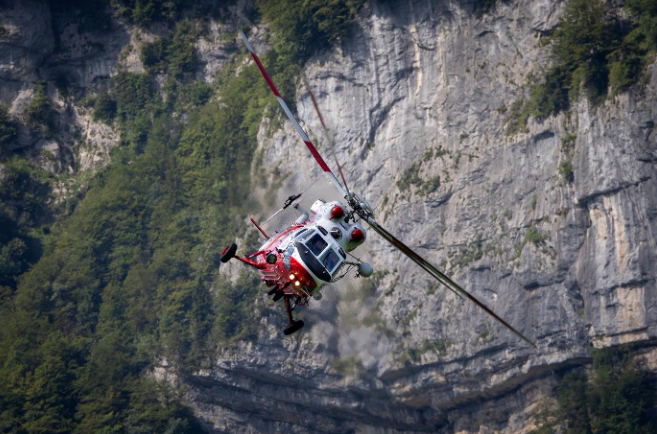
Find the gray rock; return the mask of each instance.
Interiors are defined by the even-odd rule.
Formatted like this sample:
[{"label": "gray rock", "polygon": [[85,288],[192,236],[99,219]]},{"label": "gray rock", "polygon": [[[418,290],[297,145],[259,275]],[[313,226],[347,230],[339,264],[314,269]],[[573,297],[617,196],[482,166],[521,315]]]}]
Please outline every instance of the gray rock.
[{"label": "gray rock", "polygon": [[[429,281],[428,276],[371,232],[367,246],[356,251],[379,269],[392,272],[379,281],[375,296],[361,301],[350,300],[348,283],[326,289],[340,298],[336,310],[325,310],[326,298],[309,309],[310,330],[295,338],[283,337],[276,317],[266,313],[258,341],[218,354],[218,368],[186,378],[189,398],[200,416],[219,432],[528,432],[535,428],[542,405],[554,405],[555,370],[587,362],[589,347],[631,342],[655,343],[655,280],[651,264],[655,262],[655,131],[656,103],[654,66],[649,84],[594,107],[582,99],[571,112],[538,122],[530,120],[527,133],[506,136],[504,110],[526,91],[531,72],[538,76],[548,60],[539,38],[557,25],[563,4],[546,1],[500,3],[491,13],[479,14],[472,2],[370,2],[363,8],[357,26],[335,49],[317,56],[305,69],[335,141],[335,150],[353,189],[364,194],[377,209],[378,220],[536,342],[540,349],[535,352],[477,308]],[[260,142],[267,162],[291,173],[280,199],[323,176],[288,124],[268,140],[263,133]],[[306,91],[301,87],[297,104],[299,116],[327,158],[331,153]],[[425,181],[441,177],[433,192],[413,186],[402,191],[397,183],[409,167],[421,161],[419,176]],[[577,134],[572,164],[575,180],[570,184],[559,175],[559,164],[569,158],[560,147],[566,134]],[[428,157],[429,149],[443,152]]]}]

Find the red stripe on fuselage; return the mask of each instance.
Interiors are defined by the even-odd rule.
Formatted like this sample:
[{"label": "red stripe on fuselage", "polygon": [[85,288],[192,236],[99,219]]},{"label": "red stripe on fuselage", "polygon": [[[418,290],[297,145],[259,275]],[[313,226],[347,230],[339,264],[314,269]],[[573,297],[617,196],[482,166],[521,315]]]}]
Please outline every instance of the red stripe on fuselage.
[{"label": "red stripe on fuselage", "polygon": [[284,231],[280,233],[275,236],[270,240],[263,245],[260,250],[265,251],[270,250],[280,243],[275,243],[280,240],[291,232],[304,227],[311,221],[309,220],[305,222],[297,226],[297,225],[292,226]]},{"label": "red stripe on fuselage", "polygon": [[251,52],[250,53],[251,55],[258,67],[270,88],[276,97],[281,97],[278,91],[266,72],[258,57],[255,53]]}]

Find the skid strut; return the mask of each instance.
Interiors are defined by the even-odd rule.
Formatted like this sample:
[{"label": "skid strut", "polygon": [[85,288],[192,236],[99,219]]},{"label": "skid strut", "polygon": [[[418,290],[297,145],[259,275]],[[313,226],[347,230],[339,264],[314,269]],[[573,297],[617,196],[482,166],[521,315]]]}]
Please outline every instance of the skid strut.
[{"label": "skid strut", "polygon": [[288,326],[291,326],[294,322],[293,318],[291,304],[290,306],[289,296],[285,295],[284,298],[285,305],[288,315],[289,319],[289,323]]}]

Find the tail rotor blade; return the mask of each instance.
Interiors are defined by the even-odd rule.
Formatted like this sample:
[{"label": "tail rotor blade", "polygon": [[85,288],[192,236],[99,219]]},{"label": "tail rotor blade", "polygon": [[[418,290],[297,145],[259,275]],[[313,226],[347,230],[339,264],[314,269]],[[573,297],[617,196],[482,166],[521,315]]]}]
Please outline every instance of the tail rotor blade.
[{"label": "tail rotor blade", "polygon": [[536,345],[495,313],[483,303],[462,288],[434,266],[419,255],[383,228],[372,218],[368,216],[361,216],[367,221],[371,228],[431,275],[442,284],[451,290],[470,300],[516,335],[536,349]]}]

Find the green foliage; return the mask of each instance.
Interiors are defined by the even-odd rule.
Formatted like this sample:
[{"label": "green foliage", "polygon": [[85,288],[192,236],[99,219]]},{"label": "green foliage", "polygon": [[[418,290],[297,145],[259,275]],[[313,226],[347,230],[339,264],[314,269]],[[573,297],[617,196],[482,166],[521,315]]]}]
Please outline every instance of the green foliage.
[{"label": "green foliage", "polygon": [[485,329],[479,333],[478,333],[477,337],[481,344],[487,344],[493,341],[494,337],[490,330]]},{"label": "green foliage", "polygon": [[427,180],[422,179],[420,176],[420,172],[423,163],[430,160],[430,159],[442,157],[449,154],[449,152],[441,148],[435,149],[431,148],[426,150],[421,159],[415,162],[407,169],[404,172],[397,181],[397,185],[400,191],[406,191],[412,186],[417,187],[419,194],[425,197],[439,188],[441,184],[441,177],[438,175],[434,176]]},{"label": "green foliage", "polygon": [[285,64],[293,65],[302,65],[315,51],[328,48],[336,41],[345,35],[354,21],[357,12],[364,2],[360,0],[257,0],[257,5],[263,19],[270,24],[274,32],[273,47],[280,55],[280,61]]},{"label": "green foliage", "polygon": [[32,131],[40,134],[45,137],[49,137],[52,132],[52,117],[54,113],[54,110],[46,94],[45,83],[38,83],[35,87],[35,92],[33,97],[23,114],[25,119],[25,125]]},{"label": "green foliage", "polygon": [[593,351],[593,364],[588,378],[582,371],[573,371],[565,375],[558,388],[559,417],[566,422],[566,434],[587,434],[591,433],[612,434],[638,434],[655,432],[657,419],[652,411],[655,401],[655,391],[654,384],[646,371],[642,369],[632,357],[631,348],[609,348]]},{"label": "green foliage", "polygon": [[452,265],[460,268],[466,266],[472,262],[479,260],[483,257],[483,252],[480,240],[464,248],[460,249],[459,255],[453,262],[452,260]]},{"label": "green foliage", "polygon": [[[112,155],[112,164],[92,179],[86,196],[69,216],[58,225],[40,260],[15,283],[16,274],[23,273],[31,263],[24,261],[26,240],[20,233],[9,236],[0,249],[3,273],[11,280],[8,288],[3,280],[0,307],[0,377],[12,379],[2,385],[3,429],[80,432],[198,432],[192,414],[161,388],[147,386],[144,377],[158,359],[166,359],[175,369],[186,371],[210,364],[217,345],[253,338],[257,330],[259,283],[252,273],[243,275],[235,285],[215,277],[221,247],[242,231],[250,182],[250,169],[258,129],[269,94],[253,64],[235,75],[231,71],[219,78],[223,97],[232,102],[229,106],[209,101],[210,90],[204,85],[183,85],[180,89],[197,89],[191,96],[204,105],[195,108],[191,98],[184,102],[190,112],[182,124],[171,115],[176,103],[164,105],[147,74],[120,73],[112,81],[109,97],[116,102],[116,119],[123,139]],[[6,164],[1,194],[4,204],[21,203],[21,210],[8,215],[9,222],[29,218],[20,212],[47,202],[38,195],[22,160]]]},{"label": "green foliage", "polygon": [[445,355],[449,347],[451,346],[451,342],[441,339],[433,341],[425,339],[418,348],[408,348],[401,353],[398,358],[399,363],[406,366],[410,362],[416,363],[421,361],[421,357],[428,352],[432,352],[440,356]]},{"label": "green foliage", "polygon": [[[182,22],[160,45],[143,49],[149,71],[167,73],[164,103],[151,74],[120,73],[112,79],[110,88],[95,100],[94,117],[117,127],[121,135],[121,143],[112,149],[111,164],[97,172],[77,206],[45,236],[40,232],[49,222],[50,182],[23,159],[12,158],[3,163],[5,172],[0,191],[0,347],[0,432],[135,432],[201,432],[192,413],[166,385],[148,379],[161,360],[181,373],[212,365],[217,346],[254,338],[258,330],[261,289],[254,273],[243,273],[235,284],[217,276],[219,253],[225,244],[244,231],[242,217],[252,206],[247,199],[251,184],[250,171],[263,114],[277,106],[255,65],[244,66],[244,54],[238,52],[216,81],[223,103],[212,99],[213,89],[205,84],[192,82],[194,29]],[[305,2],[301,17],[309,20],[310,36],[322,36],[332,42],[349,23],[342,21],[348,2]],[[114,11],[143,26],[157,20],[172,20],[179,12],[180,1],[112,0]],[[290,61],[291,51],[282,52],[274,48],[261,58],[286,98],[294,99],[296,70]],[[35,127],[49,126],[53,111],[43,84],[39,85],[25,118]],[[303,50],[293,52],[297,60],[310,51],[307,38]]]},{"label": "green foliage", "polygon": [[527,243],[531,243],[537,247],[544,244],[545,240],[549,239],[549,235],[543,233],[534,227],[531,227],[526,230],[523,239],[520,245],[515,245],[515,255],[513,255],[511,259],[514,260],[520,257],[522,251],[527,244]]},{"label": "green foliage", "polygon": [[342,358],[336,358],[332,363],[332,369],[337,372],[343,376],[354,377],[361,377],[365,374],[365,369],[360,358],[357,356],[350,356]]},{"label": "green foliage", "polygon": [[116,14],[135,23],[138,27],[145,27],[154,22],[158,21],[173,22],[179,15],[183,4],[183,0],[109,0]]},{"label": "green foliage", "polygon": [[177,24],[175,30],[171,36],[158,38],[156,41],[142,45],[140,55],[145,68],[151,73],[166,73],[179,80],[189,77],[196,67],[196,61],[194,50],[193,41],[197,36],[197,32],[189,21],[183,21]]},{"label": "green foliage", "polygon": [[101,92],[96,99],[94,106],[93,119],[96,121],[100,121],[105,123],[111,125],[116,115],[117,109],[117,103],[113,98],[109,96],[108,92]]},{"label": "green foliage", "polygon": [[574,174],[572,166],[572,162],[568,160],[565,160],[560,162],[558,169],[558,172],[564,182],[571,183],[574,181]]},{"label": "green foliage", "polygon": [[521,99],[514,102],[511,106],[508,114],[506,118],[507,125],[506,130],[506,135],[513,135],[527,131],[526,124],[532,112],[527,107],[524,99]]},{"label": "green foliage", "polygon": [[561,151],[567,156],[572,156],[575,147],[577,135],[576,133],[570,133],[566,132],[562,140],[561,147]]},{"label": "green foliage", "polygon": [[49,221],[50,217],[46,204],[49,198],[50,190],[45,174],[22,158],[15,157],[3,163],[4,169],[4,176],[0,183],[0,241],[0,287],[4,287],[7,294],[12,294],[16,288],[18,276],[28,270],[30,265],[37,261],[41,255],[42,247],[41,242],[35,234],[35,228],[41,224]]},{"label": "green foliage", "polygon": [[657,10],[653,0],[625,0],[623,4],[629,13],[626,22],[618,20],[619,15],[612,12],[612,3],[599,0],[569,0],[565,8],[560,27],[553,35],[551,52],[553,63],[540,82],[531,86],[528,99],[516,101],[508,117],[507,134],[514,134],[524,131],[527,120],[532,116],[543,118],[569,110],[571,102],[583,92],[595,104],[604,99],[610,89],[612,95],[627,90],[638,81],[644,68],[654,57],[657,46]]},{"label": "green foliage", "polygon": [[539,245],[549,238],[549,236],[540,232],[540,231],[533,227],[527,229],[524,236],[523,241],[523,245],[528,244],[526,243],[530,242],[535,245]]},{"label": "green foliage", "polygon": [[135,148],[139,148],[146,143],[153,118],[164,109],[160,96],[156,91],[151,76],[140,74],[121,72],[112,79],[112,96],[116,103],[116,115],[118,119],[123,144],[131,145]]},{"label": "green foliage", "polygon": [[218,285],[216,290],[215,305],[215,310],[217,317],[216,325],[218,337],[223,341],[229,343],[239,340],[246,340],[253,339],[257,331],[257,327],[259,323],[255,322],[252,314],[254,301],[260,293],[260,282],[256,275],[250,272],[242,272],[234,285],[227,280],[221,280]]},{"label": "green foliage", "polygon": [[411,185],[420,186],[423,181],[421,177],[420,179],[419,173],[422,164],[422,160],[419,160],[414,163],[407,169],[404,172],[399,180],[397,180],[397,184],[398,188],[402,191],[408,190]]},{"label": "green foliage", "polygon": [[11,118],[5,106],[0,104],[0,145],[4,145],[15,139],[17,133],[17,129],[15,124]]},{"label": "green foliage", "polygon": [[17,156],[3,162],[4,170],[3,178],[0,182],[0,201],[2,205],[1,209],[17,224],[25,228],[35,228],[39,222],[48,219],[48,214],[46,203],[49,199],[50,189],[48,182],[49,175],[41,169],[36,168],[25,159]]}]

